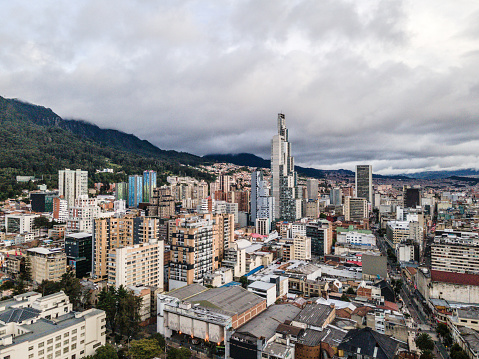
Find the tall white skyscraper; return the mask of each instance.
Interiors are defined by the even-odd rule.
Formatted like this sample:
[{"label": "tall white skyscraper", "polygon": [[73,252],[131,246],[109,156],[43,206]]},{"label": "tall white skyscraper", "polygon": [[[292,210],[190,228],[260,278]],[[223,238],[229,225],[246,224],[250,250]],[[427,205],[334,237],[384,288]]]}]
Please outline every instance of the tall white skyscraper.
[{"label": "tall white skyscraper", "polygon": [[270,196],[270,192],[268,186],[268,181],[264,180],[263,173],[262,171],[256,171],[252,173],[251,182],[251,221],[255,224],[257,219],[264,218],[269,219],[269,225],[273,222],[275,217],[274,214],[274,198]]},{"label": "tall white skyscraper", "polygon": [[76,199],[83,195],[88,196],[88,171],[83,171],[79,169],[75,170],[66,169],[59,171],[59,195],[64,197],[67,202],[68,207],[72,207],[74,204]]},{"label": "tall white skyscraper", "polygon": [[372,165],[356,165],[356,172],[355,181],[356,197],[358,198],[362,198],[366,199],[371,204],[373,199],[372,182]]},{"label": "tall white skyscraper", "polygon": [[274,210],[276,219],[288,221],[295,221],[301,215],[301,211],[296,208],[301,205],[298,193],[297,180],[297,175],[294,169],[294,160],[291,154],[291,145],[288,140],[288,130],[285,126],[285,118],[284,114],[278,114],[278,134],[273,137],[271,144],[271,168],[272,176],[271,181],[272,195],[274,199]]}]

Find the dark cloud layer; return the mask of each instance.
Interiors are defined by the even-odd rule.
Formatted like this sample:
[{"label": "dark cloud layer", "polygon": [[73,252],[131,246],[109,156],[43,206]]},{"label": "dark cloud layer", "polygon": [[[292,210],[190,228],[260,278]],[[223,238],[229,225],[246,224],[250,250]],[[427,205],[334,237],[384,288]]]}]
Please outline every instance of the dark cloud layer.
[{"label": "dark cloud layer", "polygon": [[358,162],[372,163],[377,173],[396,173],[429,169],[478,167],[479,61],[479,4],[469,1],[351,0],[187,1],[49,1],[35,2],[15,0],[1,3],[2,23],[0,30],[0,95],[19,98],[50,107],[64,117],[87,119],[101,126],[119,129],[149,140],[161,148],[180,150],[198,154],[250,151],[264,157],[269,157],[270,141],[276,130],[276,113],[285,112],[296,163],[323,168],[352,168]]}]

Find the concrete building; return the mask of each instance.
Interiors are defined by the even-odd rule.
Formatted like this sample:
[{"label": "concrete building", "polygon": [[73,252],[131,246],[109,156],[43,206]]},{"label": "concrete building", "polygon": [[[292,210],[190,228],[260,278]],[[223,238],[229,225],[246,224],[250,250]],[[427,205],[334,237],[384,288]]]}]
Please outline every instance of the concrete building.
[{"label": "concrete building", "polygon": [[104,310],[92,309],[81,312],[73,312],[68,297],[62,292],[43,297],[38,293],[30,292],[15,297],[11,300],[0,302],[0,307],[4,308],[0,314],[0,332],[2,336],[0,340],[0,358],[27,358],[31,359],[52,358],[82,358],[89,355],[93,355],[98,347],[105,344],[106,334],[106,316]]},{"label": "concrete building", "polygon": [[53,198],[53,218],[56,222],[60,223],[64,223],[67,221],[69,214],[68,209],[68,205],[66,200],[58,197],[57,198]]},{"label": "concrete building", "polygon": [[271,227],[271,222],[269,218],[257,218],[256,221],[255,225],[256,233],[263,235],[267,235],[270,233]]},{"label": "concrete building", "polygon": [[[179,288],[194,283],[203,283],[203,277],[208,273],[212,273],[217,266],[217,261],[215,267],[213,262],[214,258],[215,249],[213,234],[213,219],[209,216],[205,215],[201,217],[197,216],[190,216],[176,219],[173,226],[169,230],[171,255],[169,286],[170,290]],[[217,245],[219,240],[215,240]]]},{"label": "concrete building", "polygon": [[276,283],[272,283],[261,281],[256,281],[248,285],[247,290],[258,295],[259,296],[265,298],[267,306],[274,304],[277,298],[276,293]]},{"label": "concrete building", "polygon": [[355,229],[351,225],[348,229],[340,227],[336,228],[337,234],[337,243],[347,243],[353,245],[359,246],[372,247],[376,246],[376,238],[374,234],[369,230],[365,230]]},{"label": "concrete building", "polygon": [[171,194],[171,191],[169,187],[163,187],[159,188],[154,188],[152,196],[149,201],[150,205],[148,207],[148,215],[154,217],[165,218],[169,218],[175,215],[175,202],[174,198]]},{"label": "concrete building", "polygon": [[244,275],[247,271],[246,270],[246,253],[245,246],[240,242],[234,242],[230,244],[229,248],[225,250],[224,261],[223,259],[222,265],[228,268],[232,269],[234,278],[239,278]]},{"label": "concrete building", "polygon": [[342,205],[342,192],[341,188],[335,187],[337,188],[332,188],[330,191],[330,203],[335,206],[339,206]]},{"label": "concrete building", "polygon": [[75,199],[83,195],[88,195],[88,171],[83,171],[79,169],[75,170],[66,169],[59,171],[59,178],[58,182],[59,188],[59,195],[65,199],[69,207],[74,205]]},{"label": "concrete building", "polygon": [[34,229],[34,219],[40,216],[39,215],[29,214],[6,214],[5,217],[5,229],[6,233],[17,233],[19,234],[32,232]]},{"label": "concrete building", "polygon": [[67,265],[75,269],[76,277],[79,278],[83,278],[89,276],[92,270],[93,256],[92,248],[93,246],[93,238],[92,234],[83,232],[84,233],[73,233],[65,236],[65,252],[67,259]]},{"label": "concrete building", "polygon": [[108,275],[107,268],[107,259],[109,251],[117,248],[131,246],[142,243],[148,243],[152,240],[159,239],[159,230],[160,226],[159,219],[147,217],[134,217],[124,216],[122,217],[116,217],[96,219],[94,223],[93,240],[93,274],[94,278],[107,279]]},{"label": "concrete building", "polygon": [[149,243],[143,243],[111,249],[108,253],[107,258],[107,265],[108,285],[113,286],[117,288],[122,285],[125,287],[130,286],[153,286],[163,289],[163,278],[164,242],[153,238]]},{"label": "concrete building", "polygon": [[385,256],[373,254],[362,254],[362,273],[363,279],[368,280],[373,280],[379,278],[386,279],[388,275],[387,272],[387,257]]},{"label": "concrete building", "polygon": [[115,199],[118,200],[123,200],[127,202],[128,202],[128,183],[126,182],[115,183]]},{"label": "concrete building", "polygon": [[363,198],[356,198],[347,196],[349,197],[345,197],[344,212],[346,222],[347,221],[360,221],[364,219],[369,217],[368,206],[367,200]]},{"label": "concrete building", "polygon": [[[277,354],[273,356],[269,349],[271,345],[278,345],[277,340],[284,335],[278,333],[279,326],[284,325],[285,322],[289,322],[302,310],[291,304],[282,304],[280,305],[273,305],[247,323],[243,325],[231,334],[226,343],[226,350],[229,358],[238,359],[277,358],[283,358],[279,353],[278,349],[274,352]],[[294,358],[294,347],[287,352],[286,358]]]},{"label": "concrete building", "polygon": [[366,199],[371,205],[373,202],[372,177],[372,165],[357,165],[356,168],[355,179],[355,183],[356,197]]},{"label": "concrete building", "polygon": [[268,234],[271,229],[271,225],[275,218],[275,206],[274,197],[270,196],[270,191],[268,187],[268,181],[264,180],[263,171],[254,171],[251,176],[251,219],[252,223],[256,223],[256,219],[268,219],[270,227],[268,229]]},{"label": "concrete building", "polygon": [[198,284],[192,284],[158,296],[158,310],[157,331],[168,338],[176,334],[209,342],[220,344],[225,342],[229,330],[237,328],[255,317],[266,309],[266,300],[238,286],[215,288],[209,289]]},{"label": "concrete building", "polygon": [[93,229],[93,222],[95,219],[100,217],[101,210],[98,204],[97,198],[88,198],[88,196],[84,196],[82,195],[75,199],[74,203],[75,204],[69,207],[69,215],[66,222],[67,224],[67,232],[83,232],[92,233]]},{"label": "concrete building", "polygon": [[275,219],[279,219],[287,221],[294,221],[301,216],[300,198],[299,198],[297,182],[297,175],[294,169],[294,160],[291,154],[291,145],[288,140],[288,130],[285,125],[285,118],[284,114],[278,114],[278,134],[273,137],[271,144],[271,171],[272,175],[271,182],[272,195],[274,198],[274,211]]},{"label": "concrete building", "polygon": [[306,236],[311,238],[311,251],[312,255],[321,257],[328,254],[331,254],[332,248],[333,236],[332,223],[326,220],[317,220],[315,221],[311,221],[306,224]]},{"label": "concrete building", "polygon": [[307,199],[316,200],[318,196],[319,190],[319,183],[318,179],[310,178],[308,178],[306,182],[307,194]]},{"label": "concrete building", "polygon": [[445,237],[435,237],[434,241],[431,245],[431,269],[434,270],[461,273],[479,274],[479,239],[473,238],[472,239],[459,237],[453,235]]},{"label": "concrete building", "polygon": [[62,275],[66,272],[66,254],[62,248],[50,248],[38,247],[36,248],[28,249],[27,254],[31,270],[32,280],[37,283],[41,283],[43,280],[58,281],[60,280]]}]

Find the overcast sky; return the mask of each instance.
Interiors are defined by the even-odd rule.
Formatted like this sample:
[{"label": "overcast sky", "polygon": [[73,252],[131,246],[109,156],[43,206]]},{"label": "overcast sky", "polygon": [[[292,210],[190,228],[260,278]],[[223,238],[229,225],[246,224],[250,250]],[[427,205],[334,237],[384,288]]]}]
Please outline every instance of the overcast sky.
[{"label": "overcast sky", "polygon": [[395,0],[225,1],[160,1],[140,0],[22,1],[0,1],[0,95],[50,107],[62,117],[88,120],[102,127],[115,128],[148,140],[160,148],[187,151],[194,154],[251,152],[267,159],[270,155],[270,140],[276,132],[277,112],[285,112],[295,163],[324,169],[353,168],[355,164],[370,163],[376,173],[400,173],[417,171],[479,167],[479,0]]}]

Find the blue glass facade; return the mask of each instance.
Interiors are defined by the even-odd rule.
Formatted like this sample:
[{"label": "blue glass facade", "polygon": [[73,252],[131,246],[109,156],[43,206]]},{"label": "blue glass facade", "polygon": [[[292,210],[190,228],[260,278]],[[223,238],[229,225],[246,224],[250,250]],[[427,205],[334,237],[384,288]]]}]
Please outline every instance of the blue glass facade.
[{"label": "blue glass facade", "polygon": [[128,197],[128,206],[131,207],[138,207],[139,203],[144,201],[143,200],[143,180],[142,176],[136,175],[132,176],[129,176]]},{"label": "blue glass facade", "polygon": [[143,176],[143,201],[146,202],[150,202],[150,199],[153,194],[153,189],[157,187],[157,173],[154,171],[149,170],[151,171],[144,171]]}]

